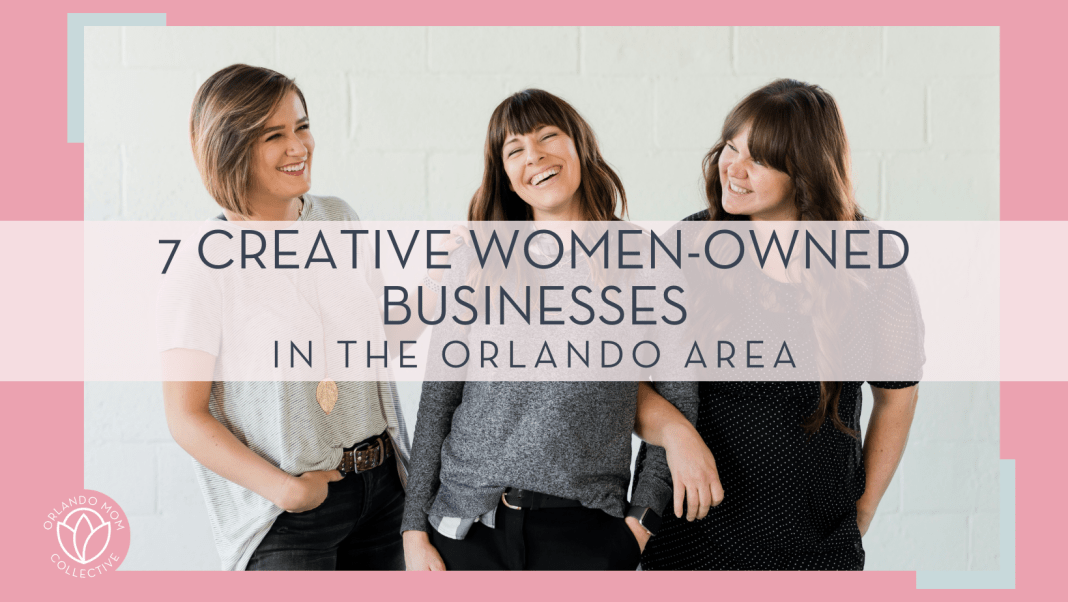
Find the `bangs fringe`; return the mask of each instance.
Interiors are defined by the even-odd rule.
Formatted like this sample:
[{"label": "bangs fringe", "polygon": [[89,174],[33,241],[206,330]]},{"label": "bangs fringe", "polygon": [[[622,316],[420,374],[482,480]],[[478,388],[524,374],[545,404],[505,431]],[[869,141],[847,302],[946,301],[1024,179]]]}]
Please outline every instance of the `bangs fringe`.
[{"label": "bangs fringe", "polygon": [[782,98],[770,96],[752,96],[738,106],[728,119],[723,134],[724,141],[731,139],[747,126],[749,127],[748,147],[750,156],[755,160],[784,173],[794,175],[789,156],[790,141],[796,139],[797,133],[792,125],[791,115]]},{"label": "bangs fringe", "polygon": [[537,94],[532,90],[526,90],[515,94],[503,103],[499,112],[491,121],[494,127],[489,140],[495,147],[501,147],[509,135],[527,134],[543,126],[556,126],[574,139],[574,132],[567,117],[556,104],[543,97],[545,93]]}]

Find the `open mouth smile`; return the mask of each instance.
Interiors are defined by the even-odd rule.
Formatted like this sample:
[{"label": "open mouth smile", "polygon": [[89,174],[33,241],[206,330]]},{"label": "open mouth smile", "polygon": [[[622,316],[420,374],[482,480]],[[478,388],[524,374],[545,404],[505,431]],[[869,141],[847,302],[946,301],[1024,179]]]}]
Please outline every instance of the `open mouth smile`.
[{"label": "open mouth smile", "polygon": [[732,183],[728,182],[729,187],[730,191],[736,194],[741,195],[752,193],[753,191],[736,186]]},{"label": "open mouth smile", "polygon": [[533,176],[530,181],[531,185],[536,187],[550,180],[560,172],[559,167],[551,167]]},{"label": "open mouth smile", "polygon": [[280,171],[287,174],[294,175],[298,175],[302,174],[304,170],[306,165],[306,161],[302,161],[299,163],[293,164],[282,167],[276,168]]}]

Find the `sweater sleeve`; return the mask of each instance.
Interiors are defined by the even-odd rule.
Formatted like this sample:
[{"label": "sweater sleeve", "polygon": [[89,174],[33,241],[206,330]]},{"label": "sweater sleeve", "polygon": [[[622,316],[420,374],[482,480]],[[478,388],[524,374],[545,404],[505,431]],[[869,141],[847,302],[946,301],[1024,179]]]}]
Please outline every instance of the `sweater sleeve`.
[{"label": "sweater sleeve", "polygon": [[[635,469],[631,499],[631,506],[647,507],[661,515],[673,497],[673,485],[664,447],[642,443]],[[675,406],[692,423],[696,423],[698,412],[698,384],[690,380],[678,380],[686,374],[679,374],[661,362],[642,378],[651,378],[654,390]],[[668,262],[657,264],[656,268],[643,271],[641,275],[647,284],[657,285],[657,290],[666,290],[668,286],[681,284],[683,289],[688,289],[684,271]],[[666,306],[663,297],[655,302],[656,315],[674,315],[673,309]],[[650,332],[647,337],[651,340],[663,339],[663,335]],[[649,328],[668,328],[663,323]]]},{"label": "sweater sleeve", "polygon": [[464,382],[433,382],[423,382],[416,424],[404,513],[401,530],[427,531],[428,525],[427,514],[440,484],[439,477],[442,445],[451,428],[452,416],[462,399]]},{"label": "sweater sleeve", "polygon": [[[640,449],[636,467],[631,502],[632,506],[647,507],[661,515],[673,496],[673,486],[664,448],[643,443]],[[652,383],[654,389],[677,408],[692,423],[696,422],[698,406],[697,383],[688,381],[667,381]]]},{"label": "sweater sleeve", "polygon": [[[404,514],[400,531],[426,531],[428,527],[428,512],[439,489],[442,446],[451,429],[453,416],[463,399],[464,381],[461,374],[452,373],[449,381],[424,381],[421,393],[415,428]],[[429,349],[434,350],[443,349],[444,342],[456,340],[467,341],[467,329],[456,322],[453,318],[457,313],[454,305],[446,305],[445,317],[439,324],[433,327]],[[454,265],[459,267],[446,271],[443,279],[440,303],[447,303],[449,293],[465,283],[467,271],[464,267],[471,256],[466,248],[461,248],[455,255]],[[429,362],[434,362],[441,357],[432,351],[428,356]],[[426,373],[432,376],[435,364],[430,363]]]}]

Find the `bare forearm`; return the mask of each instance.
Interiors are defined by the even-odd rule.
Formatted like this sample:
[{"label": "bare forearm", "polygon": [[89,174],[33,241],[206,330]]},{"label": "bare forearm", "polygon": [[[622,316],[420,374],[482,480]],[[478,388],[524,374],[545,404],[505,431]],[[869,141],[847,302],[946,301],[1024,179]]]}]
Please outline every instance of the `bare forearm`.
[{"label": "bare forearm", "polygon": [[689,434],[696,434],[696,430],[692,423],[684,416],[682,412],[658,393],[654,389],[648,382],[639,382],[636,419],[635,424],[635,434],[648,443],[662,447],[668,447],[668,443],[678,440],[680,435]]},{"label": "bare forearm", "polygon": [[281,507],[288,507],[287,499],[290,489],[292,477],[255,453],[239,440],[219,422],[207,412],[185,411],[169,408],[167,412],[168,424],[175,441],[197,461],[216,474],[258,494]]},{"label": "bare forearm", "polygon": [[873,515],[891,480],[898,466],[904,451],[913,419],[918,395],[918,385],[903,389],[873,389],[875,400],[867,431],[863,452],[866,477],[866,490],[857,504],[859,514]]},{"label": "bare forearm", "polygon": [[[687,521],[704,518],[712,506],[716,506],[723,500],[724,494],[713,455],[692,423],[680,409],[668,401],[650,383],[640,382],[638,390],[638,405],[635,427],[636,434],[654,447],[648,447],[642,472],[636,478],[641,477],[635,489],[635,499],[639,498],[640,486],[652,487],[653,491],[662,488],[655,485],[660,473],[671,474],[666,486],[674,491],[673,511],[677,517],[682,518],[685,504]],[[688,398],[682,407],[696,419],[698,402],[696,384],[691,383],[690,392],[675,387],[674,396],[681,401]]]}]

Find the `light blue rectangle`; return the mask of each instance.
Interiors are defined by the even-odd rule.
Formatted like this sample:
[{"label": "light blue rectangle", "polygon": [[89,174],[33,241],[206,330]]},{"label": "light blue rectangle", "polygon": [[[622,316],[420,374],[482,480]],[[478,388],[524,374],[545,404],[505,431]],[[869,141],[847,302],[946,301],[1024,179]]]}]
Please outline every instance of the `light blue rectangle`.
[{"label": "light blue rectangle", "polygon": [[68,143],[84,143],[84,26],[166,26],[166,13],[68,13],[67,66],[68,81],[67,85],[68,107]]},{"label": "light blue rectangle", "polygon": [[1000,464],[1000,538],[999,571],[917,571],[917,589],[1015,589],[1015,460],[1001,459]]}]

